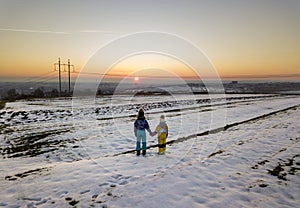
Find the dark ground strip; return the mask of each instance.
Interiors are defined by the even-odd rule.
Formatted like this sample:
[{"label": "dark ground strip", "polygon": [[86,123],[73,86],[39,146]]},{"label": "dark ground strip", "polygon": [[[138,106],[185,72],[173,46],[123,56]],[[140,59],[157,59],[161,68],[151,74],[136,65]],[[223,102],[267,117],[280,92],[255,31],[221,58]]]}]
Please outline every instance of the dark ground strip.
[{"label": "dark ground strip", "polygon": [[46,167],[48,168],[39,168],[32,170],[26,171],[22,173],[16,174],[11,176],[7,176],[6,175],[5,180],[13,181],[16,180],[20,178],[24,178],[30,175],[37,174],[39,174],[44,171],[48,171],[52,168]]},{"label": "dark ground strip", "polygon": [[[136,117],[136,111],[140,108],[144,108],[145,112],[153,109],[157,109],[162,106],[162,110],[154,112],[150,114],[158,114],[164,112],[164,113],[175,112],[180,112],[184,110],[191,110],[199,108],[214,107],[233,104],[248,102],[252,100],[258,100],[268,98],[272,98],[282,96],[280,95],[269,95],[267,96],[263,96],[243,97],[229,97],[225,98],[207,99],[185,100],[181,101],[168,101],[157,103],[152,103],[134,104],[119,106],[114,106],[112,107],[108,106],[101,108],[96,108],[95,113],[100,115],[104,115],[111,111],[116,112],[116,110],[121,111],[114,115],[108,116],[104,118],[97,118],[97,120],[107,120],[121,118],[132,117]],[[122,112],[123,109],[135,111],[131,114],[127,115],[114,116]],[[202,103],[207,103],[206,105],[198,106],[187,107],[181,108],[180,105],[185,104],[184,106],[199,104],[204,104]],[[222,100],[231,101],[229,102],[213,104],[213,102],[220,101]],[[164,107],[174,107],[179,106],[176,108],[165,110]],[[236,100],[242,100],[240,101],[234,101]]]},{"label": "dark ground strip", "polygon": [[42,132],[38,132],[23,136],[7,140],[6,139],[6,143],[9,145],[5,147],[0,147],[0,154],[2,154],[3,158],[8,157],[6,158],[20,157],[25,156],[32,157],[48,152],[52,151],[58,148],[57,144],[60,144],[66,141],[56,140],[51,140],[49,139],[45,140],[46,137],[53,135],[57,135],[63,133],[65,133],[71,131],[71,129],[56,129],[58,130],[53,130]]}]

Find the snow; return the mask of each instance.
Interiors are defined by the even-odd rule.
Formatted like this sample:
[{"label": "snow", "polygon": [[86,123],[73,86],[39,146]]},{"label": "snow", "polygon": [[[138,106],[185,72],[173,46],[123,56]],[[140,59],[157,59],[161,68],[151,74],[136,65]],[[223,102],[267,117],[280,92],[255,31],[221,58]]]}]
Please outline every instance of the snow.
[{"label": "snow", "polygon": [[[219,95],[212,95],[209,102],[196,103],[191,101],[199,99],[207,99],[206,95],[182,96],[180,100],[177,96],[176,101],[190,101],[171,106],[158,105],[154,103],[172,103],[174,98],[166,96],[141,97],[127,98],[123,96],[116,98],[98,98],[91,103],[89,98],[77,98],[73,100],[73,110],[71,100],[49,100],[21,101],[10,103],[1,112],[0,138],[2,158],[0,160],[0,207],[159,207],[298,207],[300,203],[299,180],[300,158],[300,125],[298,121],[300,117],[300,96],[254,95],[226,95],[226,101]],[[148,148],[146,157],[137,157],[133,153],[119,154],[134,149],[135,142],[132,126],[136,109],[141,103],[149,108],[146,115],[152,128],[157,124],[161,113],[165,113],[170,130],[168,140],[180,141],[167,146],[166,155],[157,155],[157,148]],[[96,114],[95,109],[103,107],[117,105],[115,112]],[[230,128],[199,136],[203,132],[216,129],[231,124]],[[128,110],[118,117],[114,116],[110,119],[107,115],[116,113],[120,108]],[[19,115],[12,116],[12,114],[21,111],[28,113],[28,118],[24,119]],[[156,143],[156,138],[147,136],[148,146]],[[31,151],[27,150],[25,145],[31,145]],[[22,146],[21,150],[11,147]]]}]

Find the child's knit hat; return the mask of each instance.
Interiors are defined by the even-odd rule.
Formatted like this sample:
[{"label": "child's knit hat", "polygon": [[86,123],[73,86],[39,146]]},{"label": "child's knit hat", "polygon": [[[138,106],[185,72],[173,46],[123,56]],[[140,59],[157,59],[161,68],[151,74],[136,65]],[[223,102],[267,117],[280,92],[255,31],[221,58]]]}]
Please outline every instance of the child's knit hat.
[{"label": "child's knit hat", "polygon": [[160,122],[165,122],[165,115],[161,115],[160,118]]},{"label": "child's knit hat", "polygon": [[144,111],[141,107],[141,109],[139,109],[138,116],[138,118],[143,118],[144,116]]}]

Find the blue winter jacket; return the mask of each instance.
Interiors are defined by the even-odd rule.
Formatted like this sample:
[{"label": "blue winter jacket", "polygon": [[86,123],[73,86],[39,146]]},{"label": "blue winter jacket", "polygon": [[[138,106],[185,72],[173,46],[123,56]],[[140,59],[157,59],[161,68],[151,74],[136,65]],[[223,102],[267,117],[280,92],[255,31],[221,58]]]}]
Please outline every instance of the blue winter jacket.
[{"label": "blue winter jacket", "polygon": [[151,132],[151,131],[148,123],[146,119],[144,118],[138,118],[134,123],[134,132],[136,136],[137,129],[138,130],[144,130],[146,129],[150,134]]}]

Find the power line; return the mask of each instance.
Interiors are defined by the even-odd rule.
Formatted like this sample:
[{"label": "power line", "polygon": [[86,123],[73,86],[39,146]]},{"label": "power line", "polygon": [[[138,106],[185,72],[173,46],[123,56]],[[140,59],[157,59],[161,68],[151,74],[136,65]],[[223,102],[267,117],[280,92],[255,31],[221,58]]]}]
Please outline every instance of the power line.
[{"label": "power line", "polygon": [[54,76],[54,71],[50,71],[52,72],[48,72],[34,77],[30,77],[26,79],[23,81],[24,83],[35,82],[40,79],[42,79],[46,77],[50,77],[48,75],[52,73],[53,73]]}]

